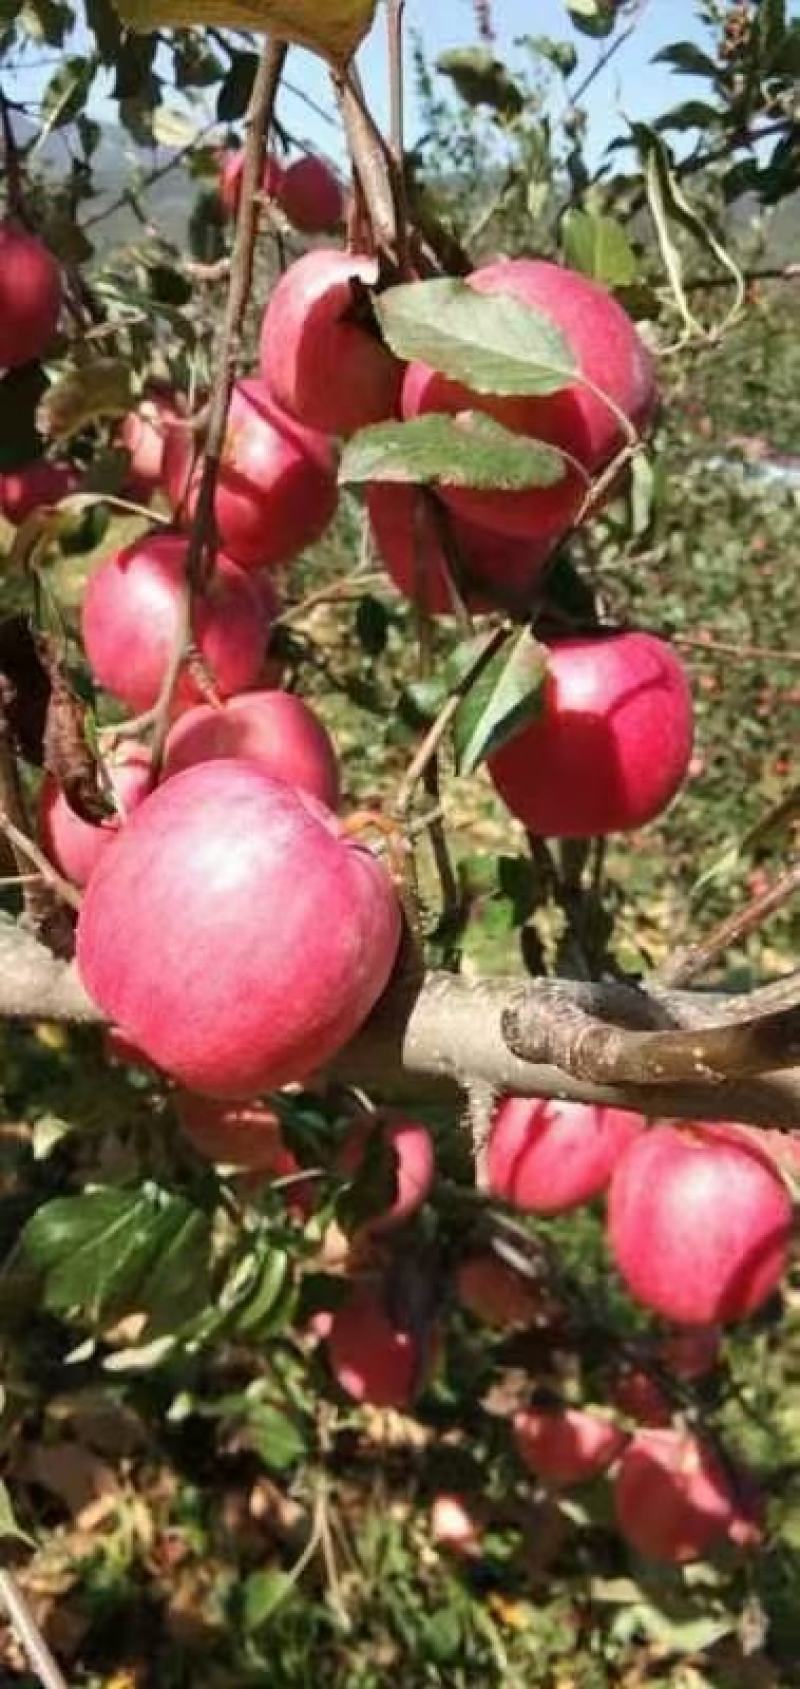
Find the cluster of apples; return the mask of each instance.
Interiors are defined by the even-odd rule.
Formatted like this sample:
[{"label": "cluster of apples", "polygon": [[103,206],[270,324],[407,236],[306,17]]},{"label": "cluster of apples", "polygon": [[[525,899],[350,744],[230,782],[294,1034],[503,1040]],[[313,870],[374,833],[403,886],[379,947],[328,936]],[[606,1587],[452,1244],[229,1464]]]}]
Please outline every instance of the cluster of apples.
[{"label": "cluster of apples", "polygon": [[[340,182],[329,165],[321,158],[308,153],[285,167],[274,155],[269,155],[265,161],[260,187],[261,194],[276,205],[296,230],[307,236],[324,235],[342,224],[345,213],[345,198]],[[228,218],[234,219],[238,211],[244,167],[244,149],[230,148],[223,153],[219,168],[218,185],[219,199]]]},{"label": "cluster of apples", "polygon": [[[672,1323],[669,1334],[647,1345],[654,1368],[621,1366],[614,1379],[613,1410],[538,1403],[515,1414],[510,1430],[519,1459],[546,1489],[557,1492],[610,1473],[619,1530],[636,1551],[652,1559],[680,1563],[705,1556],[726,1541],[748,1549],[762,1537],[761,1501],[750,1473],[733,1465],[709,1438],[674,1422],[672,1403],[656,1377],[687,1382],[712,1371],[719,1358],[723,1326],[760,1309],[786,1273],[793,1209],[783,1175],[798,1163],[793,1140],[734,1124],[649,1127],[643,1116],[614,1109],[506,1097],[495,1112],[488,1149],[488,1192],[523,1211],[552,1217],[608,1192],[610,1249],[617,1269],[634,1298]],[[442,1349],[441,1335],[404,1327],[384,1295],[375,1257],[358,1255],[359,1277],[342,1304],[314,1326],[326,1342],[329,1367],[340,1388],[355,1401],[407,1410],[430,1377]],[[553,1295],[489,1253],[462,1258],[454,1274],[453,1292],[469,1315],[502,1329],[547,1325],[559,1317]],[[412,1217],[430,1195],[435,1169],[433,1150],[423,1126],[406,1121],[392,1130],[397,1192],[395,1204],[371,1226],[373,1244]],[[481,1532],[472,1507],[463,1497],[440,1496],[433,1506],[434,1539],[459,1553],[478,1553]],[[342,1170],[357,1171],[358,1156],[340,1161]]]}]

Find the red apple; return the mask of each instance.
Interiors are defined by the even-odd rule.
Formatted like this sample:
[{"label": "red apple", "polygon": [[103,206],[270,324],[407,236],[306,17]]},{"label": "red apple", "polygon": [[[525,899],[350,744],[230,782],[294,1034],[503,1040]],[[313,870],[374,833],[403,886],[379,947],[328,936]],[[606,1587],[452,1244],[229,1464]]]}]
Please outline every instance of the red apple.
[{"label": "red apple", "polygon": [[190,1090],[224,1099],[248,1099],[319,1071],[358,1030],[388,983],[398,948],[401,924],[397,894],[381,861],[345,834],[334,816],[313,798],[271,778],[251,761],[217,760],[192,767],[163,784],[133,816],[91,879],[78,922],[77,955],[83,983],[100,1008],[154,1063]]},{"label": "red apple", "polygon": [[[244,380],[234,387],[215,501],[215,515],[221,548],[243,567],[256,569],[286,563],[321,537],[335,513],[337,502],[336,474],[330,442],[324,436],[297,423],[280,410],[259,380]],[[196,444],[188,431],[175,429],[168,435],[164,457],[164,486],[173,510],[188,522],[194,514],[200,475]]]},{"label": "red apple", "polygon": [[481,1550],[481,1529],[468,1501],[456,1494],[440,1493],[433,1498],[430,1514],[431,1538],[437,1546],[464,1558],[474,1558]]},{"label": "red apple", "polygon": [[[653,364],[631,320],[606,289],[586,277],[545,260],[502,259],[473,273],[467,281],[477,292],[513,298],[544,316],[562,332],[582,376],[600,390],[639,428],[645,423],[655,403]],[[576,382],[549,396],[504,397],[475,392],[438,374],[423,363],[410,364],[403,390],[403,415],[411,417],[433,411],[456,414],[472,409],[484,410],[512,430],[560,447],[592,475],[606,467],[624,441],[616,412],[595,392]],[[569,469],[563,480],[551,487],[511,492],[445,487],[442,494],[455,511],[500,532],[545,537],[563,531],[574,517],[583,498],[584,482],[579,472]]]},{"label": "red apple", "polygon": [[[375,543],[393,581],[403,595],[435,615],[453,613],[454,607],[443,535],[430,501],[423,496],[420,489],[406,484],[374,483],[369,487],[366,501]],[[541,578],[543,566],[554,549],[555,540],[518,539],[496,534],[442,511],[442,518],[448,523],[453,548],[463,573],[463,596],[467,606],[477,611],[499,604],[513,609],[526,608]]]},{"label": "red apple", "polygon": [[492,1254],[484,1253],[465,1258],[457,1267],[455,1289],[458,1303],[475,1318],[489,1325],[503,1329],[512,1326],[529,1326],[547,1319],[553,1310],[539,1287]]},{"label": "red apple", "polygon": [[278,1178],[291,1176],[299,1172],[299,1164],[283,1141],[280,1120],[274,1109],[259,1101],[240,1103],[222,1102],[180,1091],[175,1098],[176,1113],[182,1131],[200,1157],[214,1163]]},{"label": "red apple", "polygon": [[606,1189],[614,1166],[628,1144],[644,1130],[644,1116],[627,1111],[586,1104],[509,1097],[500,1103],[494,1118],[488,1149],[489,1191],[518,1208],[544,1214],[561,1213],[592,1199]]},{"label": "red apple", "polygon": [[318,247],[304,255],[285,272],[268,301],[261,332],[261,372],[264,383],[283,410],[307,426],[333,434],[346,435],[397,414],[403,368],[376,333],[354,315],[358,299],[355,282],[363,289],[377,285],[379,270],[378,259]]},{"label": "red apple", "polygon": [[410,1407],[423,1382],[424,1364],[416,1338],[410,1331],[399,1329],[392,1321],[377,1290],[365,1285],[356,1289],[346,1302],[335,1310],[327,1345],[327,1358],[333,1376],[343,1392],[357,1402],[385,1408],[406,1409]]},{"label": "red apple", "polygon": [[310,793],[333,810],[339,806],[339,771],[334,747],[321,721],[303,700],[292,694],[273,690],[245,692],[218,707],[201,704],[183,714],[173,727],[166,742],[162,778],[167,779],[194,764],[218,758],[245,758],[259,764],[270,776]]},{"label": "red apple", "polygon": [[543,1482],[553,1487],[566,1487],[591,1480],[605,1470],[618,1457],[626,1442],[626,1434],[608,1418],[587,1410],[562,1408],[544,1409],[531,1408],[517,1413],[513,1420],[514,1441],[522,1462]]},{"label": "red apple", "polygon": [[44,777],[39,798],[39,835],[42,847],[51,862],[69,880],[80,886],[86,885],[98,862],[115,840],[128,815],[143,802],[151,790],[153,781],[150,751],[146,746],[129,741],[120,745],[106,760],[106,770],[119,811],[98,824],[84,820],[71,806],[65,793],[51,774]]},{"label": "red apple", "polygon": [[285,168],[278,193],[279,204],[288,219],[298,231],[311,235],[326,233],[340,224],[344,215],[344,198],[341,186],[329,165],[316,156],[304,156]]},{"label": "red apple", "polygon": [[541,709],[537,717],[488,760],[492,779],[507,808],[533,833],[549,837],[587,837],[637,829],[664,811],[686,775],[692,747],[693,717],[690,691],[684,667],[669,645],[648,633],[630,632],[552,641]]},{"label": "red apple", "polygon": [[154,385],[136,409],[123,420],[119,435],[120,441],[129,453],[130,461],[125,484],[125,494],[136,502],[146,503],[162,484],[165,447],[168,434],[172,426],[181,416],[181,402],[178,395],[170,388]]},{"label": "red apple", "polygon": [[612,1176],[609,1204],[609,1241],[614,1260],[630,1292],[641,1302],[676,1323],[703,1326],[740,1319],[754,1312],[776,1289],[786,1269],[792,1222],[792,1205],[786,1189],[766,1156],[739,1135],[735,1127],[700,1125],[682,1128],[661,1126],[642,1135],[626,1149]]},{"label": "red apple", "polygon": [[[150,534],[104,562],[89,580],[82,613],[82,632],[86,655],[98,684],[135,710],[146,711],[156,703],[178,630],[185,573],[186,539],[176,534]],[[206,596],[194,609],[194,639],[216,689],[223,698],[254,683],[259,675],[269,633],[265,598],[250,576],[227,558],[220,556]],[[179,681],[177,697],[182,704],[194,703],[201,694],[186,669]]]},{"label": "red apple", "polygon": [[30,463],[15,471],[7,472],[0,477],[0,511],[7,521],[16,526],[20,525],[38,508],[55,504],[76,490],[80,481],[78,473],[71,465],[58,463],[42,458]]},{"label": "red apple", "polygon": [[62,299],[62,282],[60,266],[53,255],[36,236],[24,229],[10,216],[0,222],[0,368],[13,368],[43,357],[57,329]]},{"label": "red apple", "polygon": [[[217,191],[224,210],[229,219],[233,220],[238,213],[245,157],[244,148],[232,148],[222,151]],[[268,155],[265,162],[260,191],[267,198],[279,200],[284,174],[282,167],[274,156]]]},{"label": "red apple", "polygon": [[734,1518],[735,1505],[727,1473],[709,1445],[686,1430],[646,1429],[635,1433],[623,1455],[615,1482],[615,1506],[619,1529],[636,1552],[650,1559],[678,1564],[704,1557],[724,1539]]},{"label": "red apple", "polygon": [[338,1169],[345,1174],[355,1178],[361,1168],[373,1134],[377,1132],[392,1151],[394,1164],[395,1198],[386,1212],[370,1220],[366,1229],[375,1234],[390,1230],[408,1220],[426,1201],[435,1178],[435,1157],[433,1141],[428,1128],[418,1121],[402,1119],[387,1121],[366,1118],[355,1122],[338,1157]]}]

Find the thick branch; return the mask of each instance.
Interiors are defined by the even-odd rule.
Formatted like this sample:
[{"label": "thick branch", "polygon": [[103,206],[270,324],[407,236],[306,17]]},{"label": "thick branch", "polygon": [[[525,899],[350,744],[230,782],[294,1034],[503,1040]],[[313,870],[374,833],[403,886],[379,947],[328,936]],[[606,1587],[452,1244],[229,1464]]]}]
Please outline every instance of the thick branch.
[{"label": "thick branch", "polygon": [[[554,982],[507,979],[468,981],[449,974],[432,974],[424,980],[398,980],[362,1032],[340,1055],[325,1076],[396,1100],[436,1096],[457,1102],[459,1091],[478,1083],[499,1093],[562,1098],[625,1107],[655,1116],[689,1119],[736,1119],[764,1126],[800,1129],[800,1068],[725,1081],[699,1076],[686,1083],[599,1082],[564,1072],[553,1060],[525,1061],[508,1048],[503,1032],[503,1018],[510,1006],[524,1003],[531,1018],[551,1025]],[[84,991],[73,966],[58,962],[33,936],[9,920],[0,921],[0,1019],[57,1021],[80,1024],[103,1024],[103,1018]],[[699,992],[648,993],[612,984],[591,985],[563,981],[557,989],[585,1013],[643,1032],[673,1028],[675,1032],[741,1018],[749,1003],[751,1015],[773,1009],[773,992],[781,1001],[782,986],[767,987],[741,999]]]}]

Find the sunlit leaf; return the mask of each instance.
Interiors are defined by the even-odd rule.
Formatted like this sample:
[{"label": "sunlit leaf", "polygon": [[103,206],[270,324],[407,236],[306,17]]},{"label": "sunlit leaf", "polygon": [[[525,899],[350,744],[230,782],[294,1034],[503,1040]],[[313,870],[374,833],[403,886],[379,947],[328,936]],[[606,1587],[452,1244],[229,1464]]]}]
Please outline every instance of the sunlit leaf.
[{"label": "sunlit leaf", "polygon": [[460,280],[436,279],[392,288],[375,299],[375,309],[387,341],[396,355],[406,360],[419,359],[453,379],[464,382],[475,391],[500,395],[546,395],[567,387],[576,374],[575,358],[564,336],[547,316],[509,296],[480,294]]},{"label": "sunlit leaf", "polygon": [[522,110],[524,103],[523,94],[504,64],[485,48],[455,48],[440,55],[437,61],[437,70],[451,79],[462,99],[471,106],[486,105],[505,116],[514,116]]},{"label": "sunlit leaf", "polygon": [[563,458],[553,447],[512,433],[479,412],[465,412],[458,418],[433,413],[404,423],[382,423],[363,430],[348,443],[342,457],[339,475],[342,484],[378,481],[397,481],[411,484],[467,486],[477,488],[511,490],[553,485],[562,479],[566,470]]},{"label": "sunlit leaf", "polygon": [[562,236],[566,261],[572,267],[609,287],[630,285],[636,279],[638,271],[637,261],[624,228],[616,218],[572,209],[566,213],[562,225]]},{"label": "sunlit leaf", "polygon": [[44,396],[38,407],[37,422],[41,431],[48,439],[67,439],[103,416],[125,416],[134,403],[131,366],[126,360],[114,358],[95,358],[64,374]]},{"label": "sunlit leaf", "polygon": [[536,717],[540,710],[543,686],[547,671],[547,653],[526,628],[509,651],[505,646],[488,664],[459,706],[454,723],[454,740],[458,770],[461,775],[469,775],[487,758]]}]

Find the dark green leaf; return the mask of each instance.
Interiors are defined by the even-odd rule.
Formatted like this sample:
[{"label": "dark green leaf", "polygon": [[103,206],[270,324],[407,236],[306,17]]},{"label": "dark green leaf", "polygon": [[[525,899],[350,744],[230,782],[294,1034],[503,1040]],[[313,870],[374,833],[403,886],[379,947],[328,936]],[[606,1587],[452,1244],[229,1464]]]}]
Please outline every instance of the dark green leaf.
[{"label": "dark green leaf", "polygon": [[713,107],[702,101],[689,100],[669,110],[656,120],[653,126],[659,132],[677,131],[682,132],[692,128],[698,128],[702,130],[713,129],[723,121],[723,111],[719,108]]},{"label": "dark green leaf", "polygon": [[574,379],[577,366],[568,343],[549,317],[507,296],[478,294],[461,280],[436,279],[393,287],[375,299],[375,309],[387,341],[397,356],[405,360],[420,359],[453,379],[464,382],[475,391],[501,395],[544,395],[559,391]]},{"label": "dark green leaf", "polygon": [[800,76],[800,20],[792,23],[781,42],[771,54],[768,69],[771,75],[791,77]]},{"label": "dark green leaf", "polygon": [[228,70],[219,92],[217,102],[217,117],[220,122],[231,123],[245,116],[249,103],[258,62],[255,54],[248,52],[237,52],[233,56]]},{"label": "dark green leaf", "polygon": [[471,106],[486,105],[505,116],[516,116],[524,106],[524,96],[505,65],[483,47],[453,49],[440,55],[437,61],[437,70],[451,79],[462,99]]},{"label": "dark green leaf", "polygon": [[85,0],[87,25],[94,36],[100,56],[106,64],[112,64],[120,51],[122,36],[120,22],[111,0]]},{"label": "dark green leaf", "polygon": [[583,33],[596,37],[607,36],[613,28],[615,20],[615,11],[614,0],[565,0],[573,25]]},{"label": "dark green leaf", "polygon": [[62,0],[24,0],[20,20],[23,27],[32,39],[55,48],[63,47],[66,36],[75,20],[71,7]]},{"label": "dark green leaf", "polygon": [[361,646],[368,655],[374,658],[382,654],[386,646],[390,621],[389,614],[384,604],[374,596],[367,594],[359,602],[356,613],[356,632]]},{"label": "dark green leaf", "polygon": [[705,76],[715,80],[717,76],[717,66],[714,60],[693,42],[687,41],[680,41],[667,45],[655,54],[652,63],[669,63],[678,73]]},{"label": "dark green leaf", "polygon": [[565,462],[555,448],[510,432],[480,412],[465,412],[459,418],[438,414],[422,416],[405,423],[384,423],[362,430],[345,446],[338,475],[342,485],[375,481],[397,481],[414,484],[467,486],[476,488],[512,490],[552,485],[564,478]]},{"label": "dark green leaf", "polygon": [[237,1330],[253,1341],[283,1324],[294,1293],[290,1262],[286,1252],[267,1243],[259,1243],[235,1268],[230,1281],[220,1297],[220,1308],[225,1308]]},{"label": "dark green leaf", "polygon": [[144,1341],[150,1342],[154,1337],[176,1334],[182,1325],[201,1312],[210,1300],[210,1259],[211,1233],[207,1215],[176,1201],[170,1213],[171,1228],[162,1215],[160,1248],[152,1268],[137,1293],[137,1306],[149,1316]]},{"label": "dark green leaf", "polygon": [[575,209],[567,212],[562,222],[562,235],[565,258],[569,265],[609,287],[630,285],[636,280],[638,267],[636,258],[623,225],[615,217],[594,214]]},{"label": "dark green leaf", "polygon": [[[43,1305],[55,1313],[67,1313],[79,1310],[95,1321],[132,1312],[145,1312],[157,1319],[173,1295],[159,1264],[168,1256],[179,1269],[178,1305],[187,1299],[185,1276],[189,1269],[198,1274],[201,1232],[194,1212],[184,1199],[151,1189],[138,1192],[101,1188],[77,1197],[58,1199],[38,1209],[22,1234],[22,1251],[44,1277]],[[199,1281],[206,1295],[202,1274]]]},{"label": "dark green leaf", "polygon": [[434,720],[448,697],[448,686],[440,676],[426,680],[408,682],[401,695],[400,706],[401,714],[415,728]]},{"label": "dark green leaf", "polygon": [[535,54],[553,64],[564,77],[569,77],[575,70],[577,63],[577,53],[572,41],[563,41],[540,35],[535,37],[525,36],[519,43],[528,48]]},{"label": "dark green leaf", "polygon": [[489,756],[535,718],[541,707],[542,690],[547,670],[547,653],[526,628],[509,651],[505,648],[491,661],[461,703],[454,721],[454,740],[458,773],[468,776]]}]

